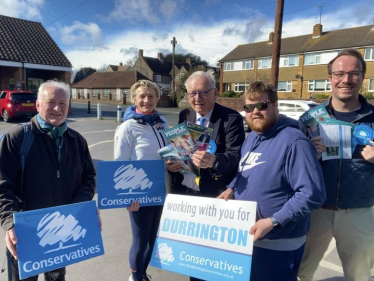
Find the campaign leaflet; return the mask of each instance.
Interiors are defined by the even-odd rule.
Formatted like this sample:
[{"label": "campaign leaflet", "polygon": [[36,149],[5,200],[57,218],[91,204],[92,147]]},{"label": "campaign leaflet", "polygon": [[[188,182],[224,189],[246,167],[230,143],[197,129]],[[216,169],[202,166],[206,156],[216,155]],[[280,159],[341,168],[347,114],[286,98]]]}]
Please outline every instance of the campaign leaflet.
[{"label": "campaign leaflet", "polygon": [[171,145],[175,148],[181,159],[184,160],[190,159],[190,155],[194,153],[198,148],[186,124],[182,123],[178,125],[166,130],[163,132],[166,137],[169,141]]},{"label": "campaign leaflet", "polygon": [[357,124],[345,122],[330,118],[326,118],[325,121],[319,123],[320,129],[320,134],[326,147],[326,152],[322,152],[322,161],[334,159],[351,159],[354,150],[358,142],[357,138],[353,135],[356,125]]},{"label": "campaign leaflet", "polygon": [[163,160],[169,160],[176,163],[180,164],[182,166],[182,170],[178,171],[182,174],[187,174],[185,173],[191,174],[195,174],[193,175],[198,176],[198,169],[193,163],[191,159],[183,160],[182,159],[175,148],[170,144],[162,148],[157,151],[160,156]]},{"label": "campaign leaflet", "polygon": [[187,126],[191,134],[193,139],[198,147],[199,152],[200,151],[206,151],[209,145],[209,143],[213,134],[213,128],[204,127],[188,121]]},{"label": "campaign leaflet", "polygon": [[306,112],[302,115],[300,117],[301,122],[302,122],[307,130],[309,136],[312,138],[319,136],[320,136],[319,127],[319,122],[325,121],[325,119],[330,118],[330,117],[324,105],[322,104],[312,108]]},{"label": "campaign leaflet", "polygon": [[86,202],[29,211],[14,213],[14,227],[18,240],[17,247],[19,272],[21,279],[36,275],[99,256],[104,254],[104,250],[95,201]]}]

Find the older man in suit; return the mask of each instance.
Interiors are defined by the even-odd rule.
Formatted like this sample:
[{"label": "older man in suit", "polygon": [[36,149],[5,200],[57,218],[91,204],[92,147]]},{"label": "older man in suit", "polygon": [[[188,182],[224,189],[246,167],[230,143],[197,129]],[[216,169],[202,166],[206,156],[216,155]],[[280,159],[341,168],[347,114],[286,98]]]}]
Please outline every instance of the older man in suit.
[{"label": "older man in suit", "polygon": [[[197,151],[191,157],[195,165],[200,168],[200,178],[198,184],[194,181],[186,184],[181,175],[176,173],[174,174],[173,187],[174,190],[184,190],[184,194],[195,195],[209,197],[217,197],[226,187],[235,176],[240,158],[240,150],[245,138],[245,134],[241,115],[236,111],[216,103],[218,92],[213,71],[209,70],[207,72],[201,71],[196,71],[186,80],[185,84],[190,105],[190,114],[187,120],[200,125],[214,129],[212,139],[218,147],[214,155],[206,151]],[[169,162],[166,164],[169,171],[176,172],[181,169],[180,165]],[[189,184],[196,185],[194,189],[188,188]]]}]

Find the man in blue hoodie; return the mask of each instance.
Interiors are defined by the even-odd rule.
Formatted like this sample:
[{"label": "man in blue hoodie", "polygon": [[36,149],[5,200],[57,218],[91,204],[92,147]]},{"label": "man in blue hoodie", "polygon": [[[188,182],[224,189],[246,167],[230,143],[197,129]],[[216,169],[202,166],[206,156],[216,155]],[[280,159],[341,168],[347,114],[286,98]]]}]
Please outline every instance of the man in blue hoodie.
[{"label": "man in blue hoodie", "polygon": [[257,212],[256,223],[250,229],[250,234],[254,235],[254,243],[251,273],[250,281],[275,280],[290,281],[296,279],[304,249],[306,234],[309,229],[310,212],[315,209],[320,208],[325,199],[325,190],[321,168],[317,158],[315,149],[310,142],[298,128],[298,122],[283,115],[279,115],[276,89],[271,85],[258,81],[251,84],[244,94],[246,119],[252,130],[242,146],[239,169],[236,177],[219,197],[226,199],[232,198],[257,202]]}]

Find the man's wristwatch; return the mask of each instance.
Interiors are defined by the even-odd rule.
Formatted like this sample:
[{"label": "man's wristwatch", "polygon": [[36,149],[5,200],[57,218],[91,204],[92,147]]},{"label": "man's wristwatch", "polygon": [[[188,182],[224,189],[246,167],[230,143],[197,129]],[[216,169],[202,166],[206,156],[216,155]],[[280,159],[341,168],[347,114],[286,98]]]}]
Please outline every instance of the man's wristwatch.
[{"label": "man's wristwatch", "polygon": [[272,216],[270,216],[270,219],[273,226],[275,228],[278,226],[280,226],[279,222]]}]

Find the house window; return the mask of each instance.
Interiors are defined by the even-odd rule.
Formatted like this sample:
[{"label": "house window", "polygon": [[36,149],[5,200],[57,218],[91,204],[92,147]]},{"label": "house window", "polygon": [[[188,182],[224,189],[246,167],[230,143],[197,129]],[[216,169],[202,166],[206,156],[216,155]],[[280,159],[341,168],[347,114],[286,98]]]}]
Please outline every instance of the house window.
[{"label": "house window", "polygon": [[327,80],[311,80],[309,81],[308,82],[308,89],[309,91],[324,92],[331,91],[331,86],[329,81]]},{"label": "house window", "polygon": [[38,89],[43,82],[43,79],[29,78],[28,79],[28,90],[29,90],[36,93],[38,90]]},{"label": "house window", "polygon": [[109,89],[104,89],[104,91],[103,95],[105,96],[109,96],[111,94],[111,90]]},{"label": "house window", "polygon": [[155,82],[160,83],[161,83],[161,78],[162,80],[161,75],[155,75]]},{"label": "house window", "polygon": [[374,79],[369,79],[368,88],[369,91],[374,91]]},{"label": "house window", "polygon": [[247,61],[243,61],[242,64],[242,69],[253,69],[253,60],[249,60]]},{"label": "house window", "polygon": [[93,89],[92,92],[92,96],[96,96],[95,97],[99,94],[99,89]]},{"label": "house window", "polygon": [[374,60],[374,48],[366,48],[365,51],[365,60]]},{"label": "house window", "polygon": [[297,55],[293,55],[291,56],[281,57],[281,62],[283,59],[283,63],[280,65],[284,67],[293,66],[298,66],[299,64],[299,56]]},{"label": "house window", "polygon": [[292,90],[292,81],[282,81],[278,82],[278,91],[291,92]]},{"label": "house window", "polygon": [[15,90],[15,79],[14,78],[10,78],[9,81],[9,89],[11,90]]},{"label": "house window", "polygon": [[224,65],[224,70],[227,71],[233,70],[233,63],[231,62],[225,62]]},{"label": "house window", "polygon": [[271,60],[272,62],[271,58],[261,58],[263,59],[259,59],[258,62],[258,67],[259,69],[264,68],[271,68]]},{"label": "house window", "polygon": [[236,92],[244,92],[247,86],[248,88],[249,84],[247,83],[235,83],[234,90]]}]

